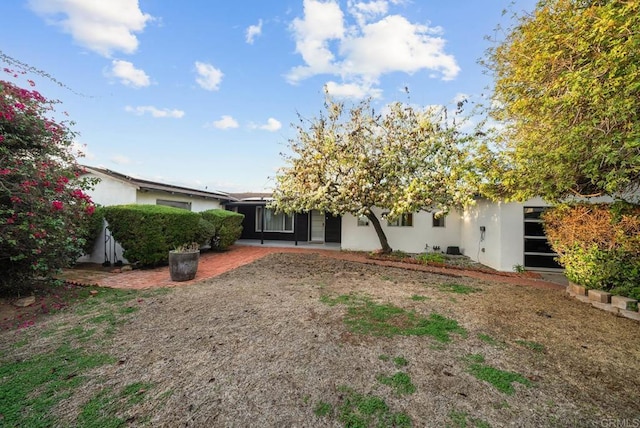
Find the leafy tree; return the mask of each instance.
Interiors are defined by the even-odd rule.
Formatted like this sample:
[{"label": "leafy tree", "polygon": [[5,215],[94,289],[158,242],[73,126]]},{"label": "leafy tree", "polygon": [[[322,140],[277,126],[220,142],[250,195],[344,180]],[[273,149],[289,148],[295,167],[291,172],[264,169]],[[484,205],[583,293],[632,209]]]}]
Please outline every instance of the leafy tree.
[{"label": "leafy tree", "polygon": [[0,80],[0,273],[0,291],[17,290],[31,278],[50,275],[53,270],[68,265],[83,253],[82,248],[87,238],[88,220],[95,208],[85,191],[92,184],[86,179],[81,178],[81,171],[72,151],[74,133],[69,128],[69,123],[62,121],[58,122],[47,116],[53,113],[54,102],[47,100],[35,90],[22,88],[9,81]]},{"label": "leafy tree", "polygon": [[558,201],[570,196],[587,197],[607,194],[625,199],[640,186],[640,33],[640,2],[625,0],[540,0],[533,14],[520,16],[504,40],[488,52],[486,64],[495,77],[495,86],[490,113],[502,126],[494,143],[484,148],[497,155],[491,160],[487,191],[495,196],[521,200],[538,195],[550,201]]},{"label": "leafy tree", "polygon": [[383,253],[392,251],[380,222],[372,208],[377,207],[388,211],[387,217],[390,221],[405,213],[435,209],[445,211],[471,203],[475,189],[475,174],[470,162],[468,138],[459,132],[459,125],[447,119],[445,109],[417,109],[399,102],[391,104],[384,114],[376,114],[368,99],[347,109],[344,104],[327,97],[325,104],[326,113],[311,120],[301,118],[297,130],[297,138],[290,141],[291,155],[285,156],[286,166],[280,169],[276,176],[277,185],[274,195],[274,207],[287,212],[317,210],[339,215],[347,213],[368,218],[376,231]]}]

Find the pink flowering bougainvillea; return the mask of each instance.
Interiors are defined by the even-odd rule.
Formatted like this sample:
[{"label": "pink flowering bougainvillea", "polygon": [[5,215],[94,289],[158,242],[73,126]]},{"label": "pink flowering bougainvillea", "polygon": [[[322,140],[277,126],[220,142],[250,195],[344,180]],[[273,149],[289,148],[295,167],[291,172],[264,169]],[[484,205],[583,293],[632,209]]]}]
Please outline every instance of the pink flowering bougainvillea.
[{"label": "pink flowering bougainvillea", "polygon": [[[86,241],[88,222],[95,208],[89,196],[85,192],[93,184],[81,176],[82,171],[74,156],[72,148],[74,133],[69,129],[70,123],[52,119],[54,102],[46,99],[35,90],[22,88],[11,82],[0,79],[0,273],[0,291],[16,291],[35,277],[49,277],[58,269],[72,263],[83,253],[82,248]],[[4,71],[17,75],[10,70]]]}]

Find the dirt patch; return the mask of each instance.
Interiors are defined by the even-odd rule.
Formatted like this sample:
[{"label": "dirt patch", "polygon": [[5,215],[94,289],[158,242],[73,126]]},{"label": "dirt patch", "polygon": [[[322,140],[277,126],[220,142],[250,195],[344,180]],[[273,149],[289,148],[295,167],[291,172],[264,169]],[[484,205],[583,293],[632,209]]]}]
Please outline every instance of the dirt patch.
[{"label": "dirt patch", "polygon": [[[493,426],[583,426],[607,419],[640,421],[640,395],[636,381],[640,366],[640,325],[634,321],[613,316],[569,298],[561,291],[539,289],[338,260],[315,254],[274,254],[208,281],[140,301],[139,307],[108,341],[91,345],[115,357],[118,362],[93,371],[88,382],[54,410],[61,420],[73,421],[81,405],[103,388],[117,389],[139,381],[153,386],[147,392],[149,399],[135,406],[131,421],[154,426],[340,426],[338,410],[350,393],[382,397],[391,411],[408,415],[416,427],[453,425],[457,421],[483,421]],[[339,304],[331,306],[321,301],[322,295],[333,298],[345,295],[364,296],[374,302],[398,307],[426,318],[434,313],[457,322],[467,334],[452,334],[448,343],[429,336],[375,336],[353,333],[344,322],[347,306]],[[53,337],[40,335],[37,324],[26,333],[2,332],[3,361],[49,345]],[[483,363],[497,371],[522,374],[532,385],[513,383],[514,392],[508,395],[470,373],[470,357],[478,361],[481,354]],[[409,376],[416,392],[402,396],[378,380],[401,370],[390,362],[399,356],[409,363],[400,369]],[[72,327],[79,317],[70,311],[48,317],[44,324],[59,323]],[[10,345],[22,333],[30,342],[15,350]],[[332,410],[317,415],[318,402]],[[474,288],[470,294],[454,291]]]},{"label": "dirt patch", "polygon": [[[60,311],[79,298],[87,295],[86,288],[71,284],[52,285],[45,282],[35,281],[28,287],[26,287],[22,294],[18,296],[0,298],[0,331],[19,329],[30,327],[35,325],[43,316]],[[19,302],[33,296],[33,303],[26,306],[21,306]]]}]

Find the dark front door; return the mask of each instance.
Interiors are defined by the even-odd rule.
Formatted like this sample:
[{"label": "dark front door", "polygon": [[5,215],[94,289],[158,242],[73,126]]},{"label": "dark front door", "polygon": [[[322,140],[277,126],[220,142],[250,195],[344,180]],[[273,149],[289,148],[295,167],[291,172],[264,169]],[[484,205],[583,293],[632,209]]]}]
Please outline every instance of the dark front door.
[{"label": "dark front door", "polygon": [[334,216],[327,213],[325,216],[325,242],[341,243],[341,216]]}]

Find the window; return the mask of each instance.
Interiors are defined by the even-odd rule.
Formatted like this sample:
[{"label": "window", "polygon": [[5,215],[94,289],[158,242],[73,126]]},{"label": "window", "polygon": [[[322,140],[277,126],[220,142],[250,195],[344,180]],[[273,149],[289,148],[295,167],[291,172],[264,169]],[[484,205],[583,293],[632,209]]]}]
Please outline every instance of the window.
[{"label": "window", "polygon": [[549,243],[543,225],[542,215],[549,207],[524,207],[524,267],[531,268],[558,269],[562,267],[556,261],[557,255]]},{"label": "window", "polygon": [[441,213],[433,213],[432,216],[432,227],[445,227],[445,218],[447,216]]},{"label": "window", "polygon": [[293,218],[291,215],[280,212],[276,214],[273,210],[261,207],[256,207],[256,231],[258,232],[262,230],[262,216],[264,211],[264,231],[269,232],[283,232],[292,233],[294,229],[293,222]]},{"label": "window", "polygon": [[168,200],[157,199],[156,201],[156,205],[168,206],[178,208],[185,209],[191,211],[191,203],[189,202],[174,201]]},{"label": "window", "polygon": [[358,217],[357,222],[357,226],[369,226],[369,219],[364,215],[362,215]]},{"label": "window", "polygon": [[388,221],[388,226],[400,226],[404,227],[413,226],[413,217],[412,213],[406,213],[408,214],[403,214],[399,217],[393,221]]}]

